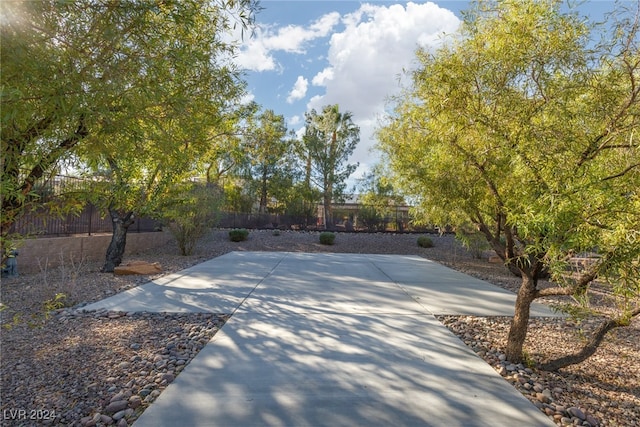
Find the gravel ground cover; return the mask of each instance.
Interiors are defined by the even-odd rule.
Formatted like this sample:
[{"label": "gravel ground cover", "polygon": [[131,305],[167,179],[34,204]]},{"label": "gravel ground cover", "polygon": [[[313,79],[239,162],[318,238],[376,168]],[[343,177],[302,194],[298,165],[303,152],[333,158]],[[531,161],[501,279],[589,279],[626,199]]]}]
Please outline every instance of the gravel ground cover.
[{"label": "gravel ground cover", "polygon": [[[1,342],[1,426],[61,425],[84,426],[130,425],[178,375],[228,318],[227,314],[155,314],[103,312],[84,313],[76,309],[159,276],[117,276],[99,273],[100,263],[77,262],[53,269],[2,281]],[[636,319],[630,327],[613,331],[595,355],[585,362],[553,373],[538,370],[533,366],[515,365],[504,359],[503,351],[510,319],[497,317],[443,316],[439,319],[508,381],[559,425],[640,426],[640,323]],[[423,256],[510,290],[516,289],[519,282],[501,266],[473,258],[449,235],[432,237],[436,247],[423,249],[416,244],[417,235],[339,233],[333,246],[320,245],[318,233],[252,231],[247,241],[235,243],[228,240],[228,231],[218,230],[207,236],[191,257],[179,256],[175,245],[169,245],[129,257],[124,261],[139,260],[161,263],[165,275],[231,251],[284,251],[407,254]],[[583,343],[585,337],[597,324],[598,319],[591,318],[580,321],[532,318],[525,350],[532,361],[540,361],[570,352]],[[598,302],[606,305],[606,297]],[[547,299],[548,304],[559,299]]]}]

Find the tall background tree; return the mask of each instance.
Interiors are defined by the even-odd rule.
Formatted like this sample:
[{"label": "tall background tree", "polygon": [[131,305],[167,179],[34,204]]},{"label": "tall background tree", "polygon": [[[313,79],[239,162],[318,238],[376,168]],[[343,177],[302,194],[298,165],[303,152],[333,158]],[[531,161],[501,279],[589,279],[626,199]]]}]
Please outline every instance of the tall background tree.
[{"label": "tall background tree", "polygon": [[275,114],[273,110],[266,110],[255,117],[255,121],[251,119],[245,132],[245,151],[249,165],[251,178],[258,184],[259,213],[266,214],[270,197],[276,191],[281,178],[285,175],[291,164],[288,160],[288,153],[292,152],[291,148],[292,142],[287,137],[287,129],[284,116]]},{"label": "tall background tree", "polygon": [[343,197],[347,178],[354,172],[358,165],[346,163],[359,141],[360,130],[358,126],[353,123],[351,112],[339,112],[339,105],[329,105],[324,107],[320,115],[314,110],[306,114],[306,127],[303,139],[303,145],[307,160],[307,167],[306,176],[321,190],[324,212],[325,228],[329,229],[334,228],[331,205],[334,200],[339,200]]},{"label": "tall background tree", "polygon": [[[561,360],[543,365],[552,370],[588,357],[611,328],[628,324],[640,311],[640,244],[640,140],[640,66],[638,10],[619,9],[606,21],[610,27],[592,28],[585,19],[559,1],[546,0],[537,2],[483,1],[472,4],[459,33],[451,37],[435,53],[419,49],[412,85],[397,101],[394,114],[378,134],[400,187],[419,201],[419,211],[425,221],[450,225],[474,224],[511,271],[522,277],[506,348],[508,360],[521,362],[531,303],[540,296],[571,295],[586,302],[594,278],[608,285],[616,299],[618,311],[610,315],[583,349]],[[572,254],[597,250],[595,261],[577,276],[565,274]],[[541,289],[538,280],[551,274],[557,286]]]},{"label": "tall background tree", "polygon": [[[63,161],[74,159],[80,167],[89,164],[119,176],[112,193],[130,200],[127,182],[133,183],[135,174],[148,184],[178,176],[185,165],[191,164],[191,150],[204,140],[205,127],[216,124],[225,105],[241,93],[239,75],[228,60],[237,47],[224,35],[235,25],[249,26],[257,4],[252,0],[202,2],[193,0],[156,2],[105,1],[45,2],[3,2],[1,77],[2,89],[2,213],[1,235],[4,242],[13,223],[25,210],[35,183]],[[129,210],[118,205],[118,196],[112,199],[111,212],[124,208],[125,224]],[[153,153],[171,153],[156,162],[142,157]]]}]

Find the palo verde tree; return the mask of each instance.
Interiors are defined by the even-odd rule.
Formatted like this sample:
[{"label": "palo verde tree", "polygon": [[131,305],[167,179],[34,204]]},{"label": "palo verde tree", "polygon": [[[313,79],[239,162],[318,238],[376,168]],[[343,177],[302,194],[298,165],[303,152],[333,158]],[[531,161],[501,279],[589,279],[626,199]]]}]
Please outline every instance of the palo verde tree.
[{"label": "palo verde tree", "polygon": [[[69,2],[46,1],[2,2],[2,73],[2,237],[6,236],[15,219],[24,211],[35,182],[64,160],[73,157],[105,170],[133,171],[140,159],[132,160],[132,165],[113,165],[128,158],[145,155],[149,144],[162,141],[153,151],[185,155],[199,142],[203,127],[215,120],[225,99],[230,99],[230,92],[238,92],[238,74],[228,63],[236,47],[225,34],[235,25],[247,26],[251,23],[256,6],[255,0],[135,2],[129,1],[114,2],[105,0]],[[176,165],[160,161],[137,174],[146,176],[148,183],[155,180],[155,167],[165,167],[167,177]],[[164,131],[166,123],[181,124],[181,137],[173,139],[176,130]],[[194,112],[208,112],[209,120],[199,123],[203,114],[190,115]],[[138,151],[134,148],[144,140],[147,147]],[[128,179],[122,174],[122,183]],[[190,163],[182,160],[179,165]]]},{"label": "palo verde tree", "polygon": [[[618,310],[603,323],[583,349],[564,358],[544,364],[545,369],[555,369],[583,360],[594,352],[610,328],[627,325],[640,311],[640,139],[640,64],[638,11],[619,9],[607,20],[609,27],[596,27],[570,9],[565,13],[561,1],[479,1],[466,14],[458,34],[451,36],[435,53],[419,49],[412,84],[397,101],[394,114],[379,133],[380,145],[386,154],[400,186],[419,201],[418,209],[424,220],[455,225],[473,222],[511,271],[522,277],[506,347],[507,358],[515,363],[522,360],[531,302],[540,297],[552,295],[573,295],[577,300],[586,301],[595,278],[613,292]],[[576,275],[565,274],[572,255],[588,251],[599,254],[595,261]],[[537,281],[550,275],[557,286],[541,289]]]},{"label": "palo verde tree", "polygon": [[347,164],[349,157],[353,152],[359,141],[360,128],[353,123],[351,112],[340,113],[338,105],[329,105],[324,107],[320,115],[314,110],[306,114],[306,126],[303,138],[303,150],[308,157],[307,177],[321,190],[325,220],[325,228],[329,229],[333,228],[332,207],[332,201],[342,198],[346,184],[346,180],[357,168],[358,164]]}]

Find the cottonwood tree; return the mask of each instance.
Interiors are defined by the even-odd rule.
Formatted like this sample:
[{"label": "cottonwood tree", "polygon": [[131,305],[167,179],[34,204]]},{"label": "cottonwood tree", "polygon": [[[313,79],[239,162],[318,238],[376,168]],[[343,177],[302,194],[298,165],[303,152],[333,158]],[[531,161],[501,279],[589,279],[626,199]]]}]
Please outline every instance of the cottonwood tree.
[{"label": "cottonwood tree", "polygon": [[[476,2],[466,14],[459,32],[449,37],[438,51],[419,50],[412,85],[396,101],[395,112],[379,133],[381,145],[402,188],[419,200],[419,211],[425,220],[458,225],[469,221],[475,224],[510,270],[522,277],[506,347],[507,358],[514,362],[522,361],[531,303],[537,298],[553,295],[569,295],[586,302],[595,279],[608,287],[617,304],[617,314],[610,314],[582,350],[542,366],[553,370],[583,360],[593,353],[610,328],[627,325],[640,311],[640,131],[640,66],[638,10],[619,10],[608,18],[608,27],[595,27],[571,9],[566,13],[560,1],[518,2],[507,1]],[[589,251],[599,254],[589,266],[573,275],[566,274],[572,256]],[[539,287],[538,279],[551,275],[556,285],[547,288]],[[593,34],[602,34],[600,41]]]},{"label": "cottonwood tree", "polygon": [[[144,139],[146,144],[160,143],[155,151],[186,155],[198,141],[202,128],[212,120],[198,123],[203,114],[197,114],[189,121],[190,113],[207,111],[213,119],[231,92],[238,92],[238,74],[228,62],[236,47],[225,34],[235,25],[249,26],[257,4],[252,0],[232,0],[205,2],[193,0],[160,2],[104,1],[69,2],[45,1],[2,2],[2,56],[1,61],[2,99],[2,238],[6,236],[12,224],[24,211],[34,183],[63,160],[73,157],[89,156],[88,163],[101,164],[102,169],[111,168],[115,163],[146,154],[144,150],[137,151],[134,147]],[[193,134],[172,141],[170,132],[163,132],[164,124],[172,121],[183,126],[183,134]],[[137,174],[153,177],[155,168],[166,168],[166,177],[175,165],[163,161]],[[133,165],[117,165],[120,171],[133,170]]]},{"label": "cottonwood tree", "polygon": [[325,221],[325,228],[333,229],[332,201],[342,198],[346,185],[345,181],[357,168],[358,164],[347,164],[348,160],[358,143],[360,131],[358,126],[353,123],[351,112],[340,113],[338,105],[329,105],[324,107],[319,115],[315,109],[306,114],[306,127],[303,139],[303,150],[307,157],[307,177],[321,190]]}]

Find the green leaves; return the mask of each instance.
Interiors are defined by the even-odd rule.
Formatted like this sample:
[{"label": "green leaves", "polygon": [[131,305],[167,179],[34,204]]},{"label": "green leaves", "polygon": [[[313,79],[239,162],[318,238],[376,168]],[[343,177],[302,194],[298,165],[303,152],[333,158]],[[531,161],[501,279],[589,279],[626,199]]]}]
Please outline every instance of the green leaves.
[{"label": "green leaves", "polygon": [[170,191],[163,197],[162,204],[159,208],[159,216],[168,227],[175,239],[182,255],[191,255],[198,241],[203,238],[210,229],[218,222],[220,211],[224,198],[222,190],[211,184],[205,185],[193,183],[177,184],[171,187]]},{"label": "green leaves", "polygon": [[306,114],[306,130],[303,139],[303,145],[308,157],[308,179],[313,180],[322,193],[325,212],[325,225],[331,228],[332,224],[330,205],[333,198],[340,199],[344,191],[344,182],[357,168],[358,164],[345,164],[359,141],[359,128],[352,122],[352,116],[350,112],[340,113],[338,105],[329,105],[324,107],[320,115],[314,110]]},{"label": "green leaves", "polygon": [[[564,12],[559,1],[528,2],[499,1],[474,3],[459,33],[435,53],[418,50],[419,67],[413,74],[413,83],[396,101],[395,112],[379,133],[380,146],[388,157],[398,186],[419,201],[424,222],[460,224],[472,220],[495,245],[499,243],[518,269],[541,263],[561,275],[568,257],[573,253],[596,250],[603,256],[599,272],[638,296],[638,244],[625,243],[627,237],[636,235],[639,229],[640,147],[638,140],[640,96],[638,78],[640,72],[638,26],[623,10],[610,28],[593,26],[572,11]],[[607,42],[596,45],[591,41],[595,27]],[[620,296],[626,293],[617,285],[613,287]]]},{"label": "green leaves", "polygon": [[[2,3],[3,16],[8,17],[1,30],[2,148],[3,211],[20,212],[32,181],[48,173],[63,161],[74,161],[74,170],[87,169],[111,183],[110,194],[99,198],[106,204],[119,204],[139,210],[144,209],[172,182],[182,178],[208,146],[211,129],[217,128],[244,92],[244,83],[229,59],[237,47],[227,34],[235,23],[250,26],[256,6],[254,0],[232,0],[221,2],[187,0],[166,2],[20,1]],[[8,229],[12,220],[3,215],[2,234]],[[105,186],[100,184],[95,190],[102,191]]]}]

